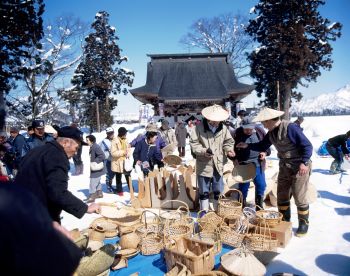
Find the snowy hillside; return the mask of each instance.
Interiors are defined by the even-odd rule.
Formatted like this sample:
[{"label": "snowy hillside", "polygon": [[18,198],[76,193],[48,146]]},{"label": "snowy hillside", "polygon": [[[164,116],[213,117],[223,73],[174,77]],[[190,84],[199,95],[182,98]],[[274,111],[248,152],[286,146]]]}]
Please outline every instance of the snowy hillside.
[{"label": "snowy hillside", "polygon": [[349,84],[333,93],[326,94],[322,94],[317,97],[309,99],[305,99],[299,102],[294,103],[289,111],[293,114],[312,114],[316,115],[320,114],[328,114],[332,112],[331,114],[346,114],[350,113],[350,86]]}]

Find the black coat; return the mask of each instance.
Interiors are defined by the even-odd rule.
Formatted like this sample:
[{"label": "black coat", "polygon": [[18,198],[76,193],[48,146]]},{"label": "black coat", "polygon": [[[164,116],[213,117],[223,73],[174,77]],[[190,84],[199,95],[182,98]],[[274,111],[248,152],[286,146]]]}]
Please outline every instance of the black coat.
[{"label": "black coat", "polygon": [[0,226],[0,257],[1,275],[46,275],[55,276],[72,275],[78,265],[82,254],[78,247],[60,233],[53,228],[52,221],[47,211],[33,194],[14,184],[4,184],[0,183],[0,217],[1,221]]},{"label": "black coat", "polygon": [[42,203],[47,209],[52,219],[56,221],[60,222],[60,213],[63,210],[79,218],[80,218],[86,213],[88,206],[82,201],[72,194],[68,189],[68,180],[69,160],[62,146],[55,141],[49,141],[44,146],[40,146],[31,150],[21,161],[19,171],[15,179],[15,182],[24,187],[28,188]]}]

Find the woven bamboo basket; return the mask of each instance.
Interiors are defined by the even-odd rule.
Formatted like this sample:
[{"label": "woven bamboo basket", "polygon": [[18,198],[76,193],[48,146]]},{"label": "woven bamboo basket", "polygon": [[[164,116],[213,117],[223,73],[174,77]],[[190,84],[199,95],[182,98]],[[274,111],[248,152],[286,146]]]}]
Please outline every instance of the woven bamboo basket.
[{"label": "woven bamboo basket", "polygon": [[190,237],[193,232],[191,231],[191,227],[187,224],[183,223],[186,221],[182,221],[180,220],[179,222],[175,222],[171,223],[172,222],[167,222],[165,223],[163,232],[164,236],[164,241],[167,242],[171,240],[177,240],[184,237]]},{"label": "woven bamboo basket", "polygon": [[90,228],[94,228],[98,226],[102,227],[105,230],[104,235],[105,233],[105,238],[113,238],[117,236],[118,234],[118,226],[111,220],[107,218],[103,217],[95,219],[90,225]]},{"label": "woven bamboo basket", "polygon": [[235,247],[239,247],[243,241],[246,234],[244,233],[238,233],[233,230],[233,229],[226,225],[222,225],[220,228],[220,238],[222,242],[222,243]]},{"label": "woven bamboo basket", "polygon": [[277,239],[271,235],[270,227],[266,222],[262,221],[258,223],[257,227],[255,227],[255,231],[248,236],[248,245],[251,250],[258,251],[274,251],[277,249],[278,243]]},{"label": "woven bamboo basket", "polygon": [[141,241],[139,246],[142,255],[152,255],[160,253],[160,252],[164,247],[164,245],[163,238],[157,233],[148,232],[146,235],[141,238]]},{"label": "woven bamboo basket", "polygon": [[256,212],[256,215],[258,222],[266,223],[268,226],[273,227],[277,225],[281,222],[283,216],[281,212],[270,210],[260,210]]},{"label": "woven bamboo basket", "polygon": [[166,262],[168,272],[175,266],[176,262],[179,262],[183,264],[193,273],[205,273],[209,272],[213,269],[215,262],[214,246],[212,244],[206,243],[202,241],[195,241],[185,237],[179,240],[175,241],[174,240],[167,244],[164,250],[164,255]]},{"label": "woven bamboo basket", "polygon": [[118,200],[117,204],[122,204],[122,207],[118,207],[118,217],[114,218],[113,221],[119,226],[131,226],[135,224],[139,221],[142,211],[141,209],[135,208],[133,206],[133,202],[135,202],[135,199],[128,204],[123,203],[125,202],[119,202]]},{"label": "woven bamboo basket", "polygon": [[202,210],[198,212],[197,217],[197,221],[200,229],[198,230],[203,231],[213,231],[217,229],[221,224],[223,220],[223,219],[214,212],[212,211],[207,212],[206,214],[201,217],[202,212],[205,212],[205,210]]},{"label": "woven bamboo basket", "polygon": [[211,272],[200,274],[192,274],[192,276],[227,276],[229,275],[224,272],[220,271],[209,271]]},{"label": "woven bamboo basket", "polygon": [[220,237],[220,233],[219,235],[218,231],[211,232],[207,232],[203,231],[193,235],[192,240],[198,241],[202,241],[213,245],[214,250],[214,254],[216,255],[220,253],[221,253],[222,247],[222,243]]},{"label": "woven bamboo basket", "polygon": [[[179,220],[186,216],[188,216],[189,212],[189,208],[187,204],[187,203],[184,202],[179,200],[167,200],[163,202],[162,202],[159,209],[159,216],[161,220],[161,221],[165,223],[167,221],[174,222]],[[175,210],[168,209],[164,209],[164,205],[168,205],[173,203],[176,202],[182,205]]]},{"label": "woven bamboo basket", "polygon": [[[150,232],[160,234],[158,235],[163,235],[163,230],[164,226],[163,225],[160,221],[159,216],[153,212],[148,210],[144,210],[141,215],[140,220],[141,225],[136,228],[135,233],[142,239],[143,236]],[[154,216],[153,221],[151,222],[147,222],[147,218],[146,214],[147,212],[153,214]],[[143,218],[144,216],[144,220],[143,222]]]},{"label": "woven bamboo basket", "polygon": [[89,240],[92,241],[103,241],[105,238],[105,229],[101,226],[95,226],[89,230]]},{"label": "woven bamboo basket", "polygon": [[[242,194],[239,190],[235,189],[231,189],[224,195],[220,195],[218,201],[218,214],[221,218],[222,217],[239,214],[243,213],[242,212],[242,201],[243,197]],[[235,193],[238,193],[238,201],[234,200],[231,196]],[[226,196],[228,195],[229,197]]]}]

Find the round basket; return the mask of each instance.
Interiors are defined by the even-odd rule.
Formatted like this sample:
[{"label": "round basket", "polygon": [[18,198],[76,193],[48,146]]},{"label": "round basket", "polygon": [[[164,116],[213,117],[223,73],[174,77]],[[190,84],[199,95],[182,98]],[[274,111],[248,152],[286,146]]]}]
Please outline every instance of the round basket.
[{"label": "round basket", "polygon": [[[136,228],[135,233],[141,238],[146,235],[146,234],[151,232],[154,233],[158,233],[160,236],[163,232],[163,225],[160,221],[159,216],[153,212],[152,212],[148,210],[144,210],[141,215],[140,220],[141,225]],[[146,213],[148,212],[154,215],[153,222],[149,223],[147,220]],[[143,216],[144,218],[144,223],[143,220]]]},{"label": "round basket", "polygon": [[218,254],[221,253],[222,248],[222,244],[221,242],[219,233],[217,231],[211,232],[207,232],[203,231],[193,235],[192,240],[201,241],[214,245],[214,254]]},{"label": "round basket", "polygon": [[232,171],[233,180],[237,183],[242,183],[251,181],[255,178],[256,174],[256,168],[254,164],[252,163],[248,163],[250,164],[245,164],[235,165]]},{"label": "round basket", "polygon": [[[218,214],[221,218],[222,217],[233,215],[242,214],[242,201],[243,197],[241,192],[239,190],[235,189],[231,189],[224,195],[220,195],[218,201]],[[232,194],[235,194],[233,193],[238,193],[238,201],[235,200],[231,198]],[[230,198],[226,197],[230,195]]]},{"label": "round basket", "polygon": [[[179,220],[186,216],[188,217],[189,211],[189,207],[185,202],[178,200],[166,200],[168,201],[164,201],[160,206],[159,213],[159,218],[160,218],[162,222],[171,221],[169,222],[174,222]],[[182,204],[181,206],[180,206],[175,210],[164,209],[164,206],[169,204],[171,205],[175,202]]]},{"label": "round basket", "polygon": [[164,226],[164,230],[163,231],[164,237],[164,241],[166,242],[172,240],[177,240],[183,237],[190,237],[192,233],[191,228],[190,226],[185,224],[181,221],[172,223],[167,222]]},{"label": "round basket", "polygon": [[105,238],[105,229],[101,226],[95,226],[89,230],[89,235],[88,233],[89,239],[89,241],[100,241],[102,242]]},{"label": "round basket", "polygon": [[205,210],[202,210],[198,212],[197,217],[197,221],[201,232],[202,231],[213,231],[217,229],[221,224],[223,220],[220,216],[218,216],[215,212],[211,211],[208,212],[204,215],[201,218],[201,214],[204,212],[206,212]]},{"label": "round basket", "polygon": [[141,238],[140,246],[141,254],[144,255],[151,255],[158,254],[164,247],[164,245],[162,237],[157,233],[150,232]]},{"label": "round basket", "polygon": [[165,156],[163,160],[164,160],[165,163],[171,166],[177,166],[181,164],[182,162],[182,161],[181,157],[180,157],[176,155],[170,154],[166,156]]},{"label": "round basket", "polygon": [[277,225],[281,222],[283,216],[281,212],[270,210],[260,210],[256,212],[256,216],[259,222],[266,223],[268,226],[273,227]]},{"label": "round basket", "polygon": [[92,228],[94,228],[98,226],[102,227],[105,230],[104,235],[105,233],[105,238],[113,238],[117,236],[118,234],[118,227],[114,222],[107,218],[103,217],[99,218],[98,218],[93,221],[90,226]]}]

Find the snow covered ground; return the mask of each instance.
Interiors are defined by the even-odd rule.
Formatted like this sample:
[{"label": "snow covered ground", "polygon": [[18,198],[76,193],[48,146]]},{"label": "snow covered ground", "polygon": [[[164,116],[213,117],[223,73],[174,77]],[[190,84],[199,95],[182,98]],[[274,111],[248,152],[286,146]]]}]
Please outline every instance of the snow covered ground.
[{"label": "snow covered ground", "polygon": [[[329,117],[306,117],[302,126],[305,134],[310,140],[314,147],[314,153],[312,157],[313,165],[313,172],[311,176],[311,181],[316,187],[318,191],[318,200],[310,206],[310,225],[309,232],[305,237],[299,238],[294,236],[286,248],[280,250],[280,254],[267,266],[267,275],[279,272],[292,273],[298,275],[350,275],[350,162],[346,164],[348,172],[336,175],[330,175],[328,170],[333,159],[318,157],[316,152],[321,143],[329,138],[350,131],[350,116],[331,116]],[[85,167],[84,174],[80,176],[70,176],[69,189],[77,196],[83,200],[88,194],[89,180],[89,163],[88,148],[84,146],[83,157]],[[82,219],[78,219],[66,213],[63,213],[62,225],[69,229],[77,228],[83,229],[88,227],[91,221],[100,215],[94,214],[86,214]],[[129,141],[144,131],[136,125],[115,125],[114,128],[117,132],[118,127],[123,126],[129,130],[128,137]],[[98,201],[111,202],[118,200],[128,200],[130,195],[126,192],[123,198],[110,194],[105,193],[103,198]],[[297,227],[297,210],[293,205],[292,212],[293,232]],[[95,134],[98,142],[104,138],[105,134],[104,132]],[[132,175],[134,188],[137,182],[134,171]],[[187,161],[191,158],[187,145],[186,154]],[[277,155],[274,150],[271,159]],[[72,168],[71,173],[75,170],[72,162]]]}]

